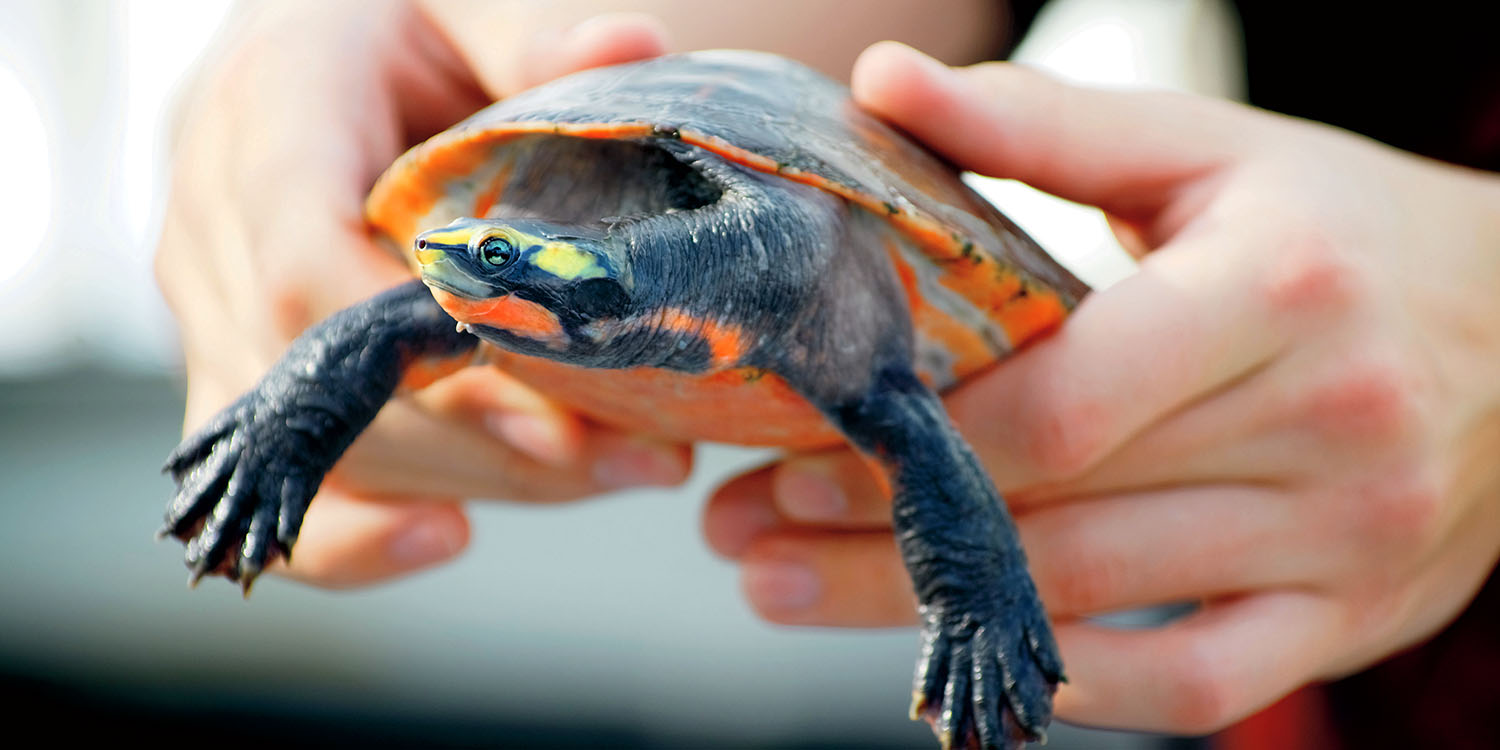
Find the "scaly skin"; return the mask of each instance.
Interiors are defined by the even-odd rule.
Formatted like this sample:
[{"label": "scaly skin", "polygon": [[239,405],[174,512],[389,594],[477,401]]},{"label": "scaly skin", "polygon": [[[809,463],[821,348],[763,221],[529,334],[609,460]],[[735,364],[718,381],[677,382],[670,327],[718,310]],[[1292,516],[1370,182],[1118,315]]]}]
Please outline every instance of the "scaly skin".
[{"label": "scaly skin", "polygon": [[246,594],[274,554],[290,557],[306,509],[326,473],[395,391],[404,374],[422,358],[452,356],[474,348],[478,340],[455,330],[455,322],[438,306],[424,285],[416,280],[338,313],[304,333],[257,385],[198,431],[184,440],[168,459],[165,469],[179,486],[160,533],[188,542],[186,560],[192,584],[209,572],[220,572],[240,582]]}]

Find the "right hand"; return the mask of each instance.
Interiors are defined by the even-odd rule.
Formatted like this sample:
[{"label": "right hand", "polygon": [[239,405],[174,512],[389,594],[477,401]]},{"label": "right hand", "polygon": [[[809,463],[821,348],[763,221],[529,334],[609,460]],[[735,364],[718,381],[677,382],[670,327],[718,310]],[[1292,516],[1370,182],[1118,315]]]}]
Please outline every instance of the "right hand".
[{"label": "right hand", "polygon": [[[505,94],[580,69],[652,56],[664,50],[661,30],[643,16],[609,15],[553,35],[532,35],[547,42],[546,55],[518,44],[508,59],[487,51],[471,56],[447,41],[479,38],[441,28],[443,13],[429,13],[408,2],[272,2],[245,6],[185,101],[176,140],[172,185],[156,265],[159,283],[179,322],[189,384],[185,425],[191,431],[256,382],[301,330],[337,310],[412,278],[404,262],[377,247],[364,230],[363,197],[376,176],[405,149]],[[333,470],[311,506],[292,563],[270,569],[315,585],[335,587],[369,584],[450,559],[466,545],[470,532],[459,500],[479,496],[538,501],[569,500],[627,486],[676,484],[685,478],[691,457],[687,447],[655,443],[594,425],[558,408],[494,368],[473,366],[409,398],[394,399]],[[479,60],[488,70],[473,71],[465,60]]]}]

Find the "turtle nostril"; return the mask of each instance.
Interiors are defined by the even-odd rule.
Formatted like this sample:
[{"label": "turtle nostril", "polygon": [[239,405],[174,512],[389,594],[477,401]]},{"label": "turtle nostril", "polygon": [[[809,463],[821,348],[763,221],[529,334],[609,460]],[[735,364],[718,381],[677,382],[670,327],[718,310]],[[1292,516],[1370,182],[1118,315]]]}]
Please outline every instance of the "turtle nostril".
[{"label": "turtle nostril", "polygon": [[416,248],[419,250],[426,250],[428,242],[424,239],[419,239],[416,243]]}]

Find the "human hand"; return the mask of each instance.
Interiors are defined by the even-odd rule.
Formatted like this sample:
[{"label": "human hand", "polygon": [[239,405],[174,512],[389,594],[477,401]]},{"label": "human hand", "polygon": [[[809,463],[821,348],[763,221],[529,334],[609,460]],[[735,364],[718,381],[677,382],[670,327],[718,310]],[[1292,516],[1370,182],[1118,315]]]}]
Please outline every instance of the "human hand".
[{"label": "human hand", "polygon": [[[1185,733],[1211,732],[1307,682],[1349,674],[1430,635],[1459,613],[1495,565],[1500,533],[1500,179],[1408,156],[1342,131],[1224,103],[1165,93],[1118,93],[1077,89],[1014,66],[991,64],[952,71],[906,48],[884,43],[868,50],[853,70],[855,99],[964,167],[1025,183],[1108,211],[1126,244],[1147,250],[1138,274],[1087,299],[1058,333],[948,395],[949,410],[1011,503],[1039,590],[1054,618],[1070,681],[1057,693],[1057,715],[1078,723]],[[782,623],[868,627],[915,623],[910,585],[889,532],[889,501],[857,456],[841,451],[795,457],[730,481],[712,497],[703,523],[712,548],[742,564],[746,595],[763,618]],[[1161,628],[1119,631],[1081,618],[1091,614],[1187,600],[1203,604],[1194,614]]]},{"label": "human hand", "polygon": [[[636,16],[611,16],[547,37],[547,56],[517,44],[510,59],[490,57],[483,86],[428,13],[407,2],[271,2],[247,6],[214,64],[206,70],[186,108],[177,144],[172,189],[157,260],[157,278],[180,323],[188,380],[186,426],[194,429],[252,384],[303,328],[339,309],[411,278],[404,262],[377,248],[365,230],[362,205],[370,183],[402,150],[487,104],[493,98],[574,70],[658,54],[662,35],[651,22]],[[393,400],[338,464],[309,510],[292,565],[271,569],[318,586],[350,586],[382,580],[450,558],[467,544],[468,527],[459,498],[496,497],[544,501],[571,499],[623,486],[676,483],[686,476],[687,449],[626,436],[565,413],[492,368],[471,368],[409,398]]]}]

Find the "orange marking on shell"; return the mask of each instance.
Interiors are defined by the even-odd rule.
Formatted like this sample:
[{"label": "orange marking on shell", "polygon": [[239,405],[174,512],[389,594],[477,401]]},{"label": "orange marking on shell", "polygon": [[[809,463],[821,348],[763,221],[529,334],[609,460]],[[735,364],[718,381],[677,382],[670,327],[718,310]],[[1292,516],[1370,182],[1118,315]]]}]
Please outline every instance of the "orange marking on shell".
[{"label": "orange marking on shell", "polygon": [[1059,297],[1053,292],[1032,287],[1026,296],[1014,298],[1000,311],[999,320],[1017,347],[1042,334],[1057,328],[1068,315],[1068,310]]},{"label": "orange marking on shell", "polygon": [[919,296],[915,271],[905,259],[899,248],[892,242],[887,242],[886,248],[895,268],[905,294],[914,311],[917,306],[927,304]]},{"label": "orange marking on shell", "polygon": [[684,311],[676,309],[668,309],[661,315],[660,324],[664,329],[685,334],[701,336],[709,345],[714,364],[718,367],[726,367],[738,361],[746,349],[743,332],[739,327],[711,319],[696,317]]},{"label": "orange marking on shell", "polygon": [[899,248],[893,243],[888,243],[887,249],[907,298],[914,328],[925,338],[940,343],[953,357],[953,376],[962,379],[988,365],[997,358],[997,353],[980,333],[933,306],[922,296],[918,287],[916,273]]},{"label": "orange marking on shell", "polygon": [[987,283],[973,277],[945,274],[940,280],[944,285],[957,291],[972,300],[1004,329],[1013,346],[1019,348],[1038,336],[1055,328],[1067,317],[1069,310],[1056,291],[1035,283],[1026,283],[1019,277],[1003,269],[997,269],[996,276]]}]

